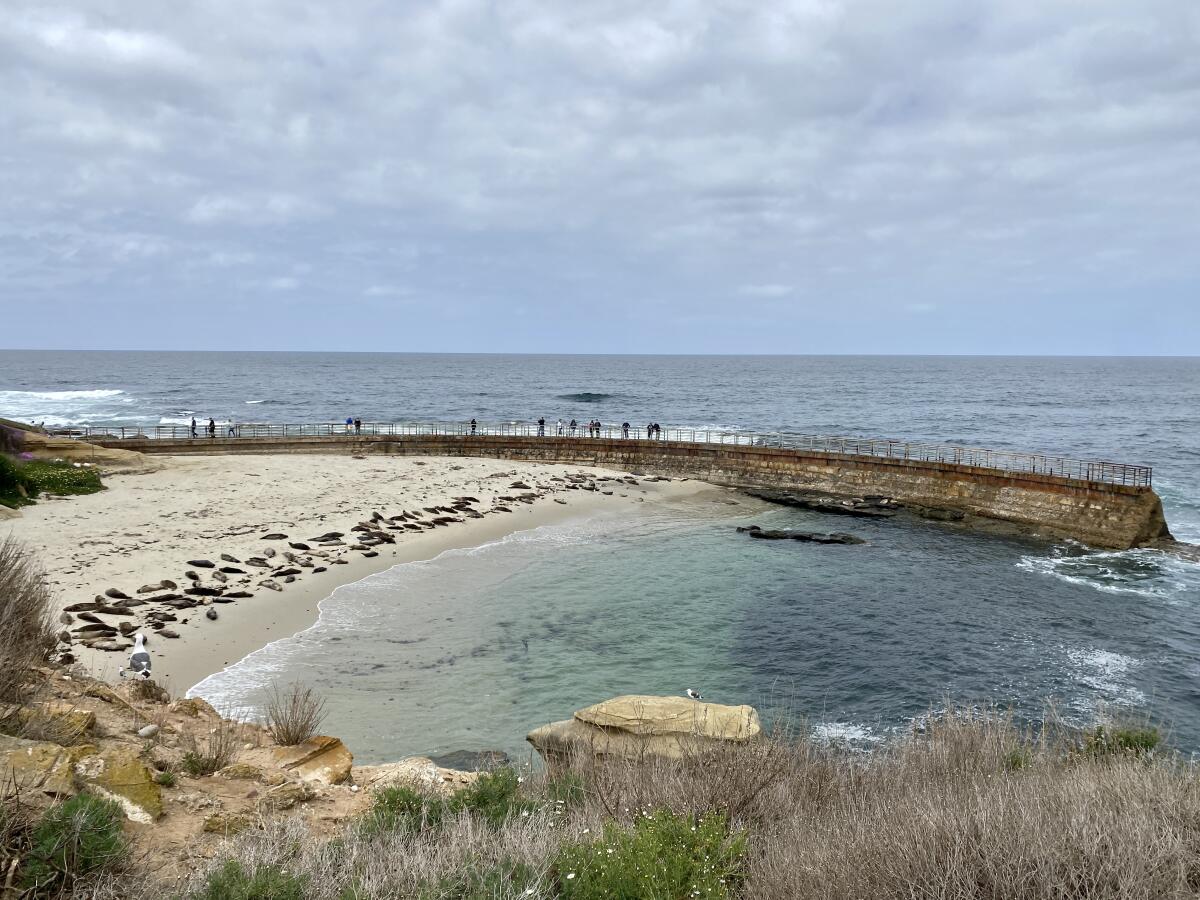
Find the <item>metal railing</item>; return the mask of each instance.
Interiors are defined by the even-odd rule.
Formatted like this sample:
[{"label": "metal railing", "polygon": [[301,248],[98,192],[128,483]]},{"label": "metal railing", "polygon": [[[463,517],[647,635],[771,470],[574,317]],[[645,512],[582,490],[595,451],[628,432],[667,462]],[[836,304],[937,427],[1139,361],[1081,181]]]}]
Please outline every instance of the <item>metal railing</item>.
[{"label": "metal railing", "polygon": [[188,425],[164,425],[144,427],[118,427],[96,426],[78,427],[62,433],[78,438],[139,439],[182,439],[353,436],[504,436],[579,439],[595,438],[777,448],[856,456],[954,464],[1014,473],[1051,475],[1073,480],[1143,487],[1152,486],[1152,467],[1012,451],[951,446],[907,441],[780,432],[766,433],[668,428],[652,433],[649,429],[603,425],[597,429],[548,423],[543,427],[533,423],[383,423],[363,422],[358,429],[339,423],[277,424],[262,423],[222,424],[210,435],[205,425],[198,425],[194,435]]}]

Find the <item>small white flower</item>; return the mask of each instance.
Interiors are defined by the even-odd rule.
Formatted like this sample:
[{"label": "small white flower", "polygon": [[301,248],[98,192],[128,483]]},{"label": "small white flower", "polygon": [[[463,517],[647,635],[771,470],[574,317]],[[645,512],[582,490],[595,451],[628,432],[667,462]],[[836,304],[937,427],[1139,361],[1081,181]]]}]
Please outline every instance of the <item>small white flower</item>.
[{"label": "small white flower", "polygon": [[575,873],[572,872],[567,875],[567,880],[571,880],[575,878]]}]

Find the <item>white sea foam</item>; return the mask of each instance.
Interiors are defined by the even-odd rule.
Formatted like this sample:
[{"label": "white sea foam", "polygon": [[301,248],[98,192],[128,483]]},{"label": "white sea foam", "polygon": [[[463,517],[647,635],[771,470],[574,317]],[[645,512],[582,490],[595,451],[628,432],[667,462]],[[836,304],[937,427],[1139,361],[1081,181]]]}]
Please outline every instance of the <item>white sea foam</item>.
[{"label": "white sea foam", "polygon": [[1017,568],[1036,574],[1054,577],[1069,583],[1087,586],[1107,593],[1138,596],[1175,602],[1184,601],[1200,589],[1200,565],[1163,551],[1147,549],[1120,551],[1089,551],[1078,543],[1054,547],[1048,555],[1025,555],[1016,562]]},{"label": "white sea foam", "polygon": [[883,736],[876,733],[868,726],[861,723],[840,722],[822,722],[815,724],[812,728],[812,737],[815,742],[823,745],[861,747],[877,744],[884,740]]},{"label": "white sea foam", "polygon": [[1117,652],[1095,647],[1075,647],[1067,646],[1062,648],[1072,674],[1076,680],[1099,693],[1098,698],[1086,697],[1077,699],[1073,705],[1091,711],[1104,704],[1113,704],[1125,706],[1137,706],[1146,703],[1145,693],[1128,683],[1129,676],[1142,666],[1142,661]]},{"label": "white sea foam", "polygon": [[85,390],[41,391],[0,390],[0,414],[22,421],[44,422],[52,426],[64,426],[85,424],[97,419],[112,421],[122,418],[116,414],[123,408],[117,404],[128,404],[136,401],[118,389],[93,389]]}]

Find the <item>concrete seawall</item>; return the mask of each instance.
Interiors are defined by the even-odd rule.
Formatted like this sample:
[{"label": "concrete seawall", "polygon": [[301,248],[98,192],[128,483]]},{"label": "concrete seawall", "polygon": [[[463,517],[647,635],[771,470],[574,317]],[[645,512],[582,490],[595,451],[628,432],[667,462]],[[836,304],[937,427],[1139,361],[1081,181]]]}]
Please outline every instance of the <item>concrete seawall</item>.
[{"label": "concrete seawall", "polygon": [[1080,480],[1039,473],[1016,473],[959,464],[741,445],[729,446],[668,441],[482,435],[476,436],[440,435],[293,436],[289,437],[95,440],[95,444],[153,454],[230,453],[360,453],[507,458],[531,461],[603,466],[623,470],[693,478],[722,486],[808,491],[839,497],[889,496],[903,503],[959,511],[972,518],[1009,525],[1047,537],[1073,539],[1100,548],[1125,549],[1170,539],[1160,499],[1151,488]]}]

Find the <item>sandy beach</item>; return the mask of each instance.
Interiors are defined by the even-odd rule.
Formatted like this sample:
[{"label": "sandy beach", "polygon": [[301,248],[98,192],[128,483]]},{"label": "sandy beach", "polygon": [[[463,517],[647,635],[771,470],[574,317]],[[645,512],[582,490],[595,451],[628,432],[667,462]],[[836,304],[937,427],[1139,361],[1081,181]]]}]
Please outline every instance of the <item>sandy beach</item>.
[{"label": "sandy beach", "polygon": [[[448,549],[477,546],[523,529],[609,512],[618,514],[622,505],[686,496],[709,487],[703,483],[635,478],[626,473],[589,468],[485,459],[323,455],[162,456],[159,472],[106,477],[107,490],[94,495],[45,500],[0,525],[0,533],[11,533],[37,554],[61,609],[99,600],[105,608],[123,607],[124,601],[103,596],[114,589],[134,601],[120,615],[82,611],[106,625],[133,624],[148,635],[157,679],[176,695],[270,641],[296,633],[317,621],[319,603],[339,587],[401,563],[432,558]],[[89,649],[76,640],[73,649],[80,662],[99,678],[113,679],[127,652]],[[208,591],[252,593],[231,603],[221,596],[197,596]],[[173,596],[200,605],[179,609],[154,598]],[[148,627],[148,614],[174,615],[156,631]],[[77,609],[65,629],[87,626]],[[145,591],[167,579],[178,587]],[[334,532],[343,536],[318,543],[314,539]],[[213,567],[200,567],[188,561],[212,561]],[[125,647],[129,639],[117,634],[114,642]],[[254,558],[266,564],[255,568],[246,563]]]}]

